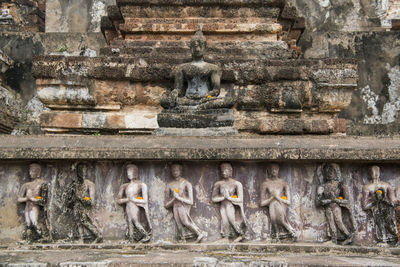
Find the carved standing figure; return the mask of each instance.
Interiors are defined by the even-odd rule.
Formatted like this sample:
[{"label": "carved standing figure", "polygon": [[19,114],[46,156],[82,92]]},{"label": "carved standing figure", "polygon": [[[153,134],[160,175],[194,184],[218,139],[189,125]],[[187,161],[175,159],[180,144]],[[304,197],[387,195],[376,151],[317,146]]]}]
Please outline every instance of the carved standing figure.
[{"label": "carved standing figure", "polygon": [[274,239],[284,239],[290,237],[296,240],[297,234],[294,228],[290,224],[288,220],[288,208],[291,202],[290,189],[289,184],[278,176],[279,174],[279,164],[273,163],[268,165],[267,169],[267,173],[265,182],[261,185],[261,207],[268,207],[270,220],[271,224],[271,229],[272,235]]},{"label": "carved standing figure", "polygon": [[[214,184],[212,195],[212,202],[220,204],[221,224],[221,232],[222,240],[226,240],[232,236],[236,236],[235,242],[239,242],[243,240],[245,236],[246,226],[244,211],[243,200],[244,196],[243,191],[243,187],[241,183],[233,178],[233,170],[230,163],[221,163],[220,168],[222,179]],[[230,231],[231,228],[234,232]]]},{"label": "carved standing figure", "polygon": [[[125,205],[127,224],[127,237],[129,241],[143,242],[142,243],[150,241],[152,234],[152,227],[150,222],[148,204],[148,190],[146,184],[139,180],[139,171],[137,166],[133,164],[128,164],[126,167],[127,176],[130,181],[131,182],[121,185],[116,202],[120,205]],[[146,222],[144,225],[141,221],[142,216],[145,218]],[[145,230],[147,226],[148,230]]]},{"label": "carved standing figure", "polygon": [[200,29],[199,29],[192,38],[190,44],[190,48],[192,56],[192,62],[183,64],[178,66],[175,71],[174,88],[169,94],[161,100],[161,105],[166,109],[171,109],[180,106],[191,106],[200,109],[229,108],[232,107],[234,103],[232,98],[217,98],[220,94],[220,81],[222,73],[221,68],[218,66],[204,61],[204,56],[206,51],[207,45],[206,39]]},{"label": "carved standing figure", "polygon": [[[25,229],[23,235],[23,239],[30,241],[30,242],[40,240],[44,241],[47,237],[48,232],[47,207],[48,187],[45,181],[41,176],[41,166],[36,163],[32,163],[29,167],[29,174],[32,181],[27,183],[23,184],[19,192],[17,201],[20,203],[25,203]],[[42,216],[43,217],[46,225],[46,229],[42,229],[39,218]]]},{"label": "carved standing figure", "polygon": [[363,191],[362,206],[364,210],[371,211],[373,217],[376,225],[376,238],[381,245],[398,241],[398,235],[394,219],[395,193],[393,187],[389,184],[380,180],[380,168],[377,166],[373,166],[369,168],[369,173],[372,183],[363,186]]},{"label": "carved standing figure", "polygon": [[352,244],[354,237],[354,233],[356,226],[352,212],[349,197],[349,191],[347,185],[341,181],[340,172],[340,167],[336,164],[331,163],[323,165],[322,171],[324,182],[317,188],[317,204],[325,208],[325,213],[328,224],[328,237],[330,237],[332,242],[343,245]]},{"label": "carved standing figure", "polygon": [[74,218],[75,225],[78,229],[80,243],[84,243],[84,234],[85,228],[91,235],[94,243],[98,243],[103,241],[102,235],[94,223],[94,221],[90,213],[94,205],[95,197],[95,184],[89,180],[84,178],[87,176],[87,165],[84,163],[78,163],[76,167],[76,176],[74,176],[72,183],[68,185],[62,196],[63,200],[67,207],[67,208],[72,209]]},{"label": "carved standing figure", "polygon": [[175,221],[177,226],[178,234],[178,239],[184,240],[192,238],[192,235],[185,235],[184,228],[186,228],[194,234],[196,238],[196,242],[201,242],[203,238],[207,237],[207,232],[202,232],[199,228],[193,221],[190,215],[191,206],[194,204],[193,197],[193,189],[192,184],[182,177],[182,165],[178,164],[171,164],[171,173],[174,180],[167,185],[166,192],[166,201],[165,208],[172,208]]}]

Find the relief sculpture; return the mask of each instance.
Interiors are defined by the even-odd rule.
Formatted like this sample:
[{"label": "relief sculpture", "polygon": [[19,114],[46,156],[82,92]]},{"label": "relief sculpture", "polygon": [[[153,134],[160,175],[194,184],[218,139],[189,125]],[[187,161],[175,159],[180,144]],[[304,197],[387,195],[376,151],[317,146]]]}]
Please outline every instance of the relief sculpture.
[{"label": "relief sculpture", "polygon": [[[67,207],[66,211],[72,210],[74,226],[78,230],[79,243],[84,243],[84,241],[89,240],[94,243],[98,243],[103,241],[102,235],[95,224],[91,212],[94,207],[95,199],[95,184],[87,178],[88,168],[87,163],[78,163],[76,167],[76,175],[73,176],[73,182],[68,185],[62,196],[63,202]],[[73,234],[77,230],[73,229]],[[88,235],[85,235],[85,231],[87,231]]]},{"label": "relief sculpture", "polygon": [[[174,180],[167,185],[166,191],[165,208],[172,208],[173,213],[178,233],[177,232],[178,240],[184,241],[195,238],[195,242],[201,242],[207,235],[207,233],[200,230],[199,228],[194,222],[190,215],[191,206],[194,204],[193,199],[193,189],[192,184],[182,177],[182,165],[178,164],[171,164],[171,174]],[[191,232],[189,233],[185,233],[185,228]]]},{"label": "relief sculpture", "polygon": [[261,187],[261,207],[267,207],[269,215],[271,228],[271,235],[274,240],[279,240],[291,238],[295,241],[297,238],[297,232],[289,222],[288,215],[288,211],[291,200],[291,194],[289,184],[279,177],[279,165],[274,163],[268,165],[266,178]]},{"label": "relief sculpture", "polygon": [[[32,180],[33,181],[23,184],[19,192],[17,201],[20,203],[25,203],[25,209],[24,213],[25,219],[25,229],[23,233],[23,239],[29,242],[40,241],[48,241],[49,237],[49,224],[47,210],[48,186],[41,175],[41,166],[35,162],[29,165],[29,175]],[[40,218],[43,218],[44,223],[41,222]]]},{"label": "relief sculpture", "polygon": [[125,205],[125,212],[127,223],[127,233],[126,235],[128,242],[139,242],[144,243],[150,241],[152,234],[152,227],[150,221],[148,202],[148,190],[146,184],[139,180],[139,171],[137,166],[133,164],[128,164],[126,167],[127,178],[131,181],[122,185],[119,190],[118,197],[116,202],[120,205]]},{"label": "relief sculpture", "polygon": [[243,197],[244,199],[243,191],[243,187],[241,183],[233,178],[233,170],[230,163],[222,163],[220,166],[221,180],[215,183],[212,192],[212,202],[220,204],[221,228],[220,232],[222,237],[222,242],[227,241],[231,238],[234,238],[233,242],[239,242],[244,239],[247,227],[246,218],[244,212]]},{"label": "relief sculpture", "polygon": [[375,221],[376,233],[376,237],[380,245],[384,245],[390,243],[396,243],[398,240],[398,233],[396,228],[396,224],[394,220],[395,195],[394,188],[388,183],[380,181],[380,168],[377,166],[373,166],[369,168],[369,174],[372,181],[371,183],[364,185],[363,190],[362,206],[365,211],[370,211]]},{"label": "relief sculpture", "polygon": [[350,199],[349,200],[350,194],[347,185],[342,181],[340,169],[339,165],[332,163],[323,165],[322,169],[323,181],[317,190],[317,204],[324,208],[328,227],[327,235],[333,243],[337,244],[346,245],[351,244],[353,241],[356,228],[355,220],[352,213]]},{"label": "relief sculpture", "polygon": [[[259,190],[261,196],[251,195],[245,213],[244,190],[243,184],[234,176],[232,164],[228,162],[221,163],[215,172],[202,167],[201,176],[206,177],[213,177],[217,171],[220,177],[209,191],[203,189],[211,187],[211,180],[199,179],[198,187],[202,189],[195,192],[191,181],[199,177],[184,177],[182,163],[178,162],[169,165],[170,175],[164,173],[164,167],[159,166],[160,173],[143,182],[137,165],[130,163],[123,164],[128,182],[122,184],[114,179],[109,179],[110,184],[101,183],[109,189],[97,188],[97,198],[115,199],[114,206],[108,206],[113,213],[116,204],[121,206],[127,221],[111,229],[118,229],[118,236],[126,230],[126,240],[121,243],[149,242],[154,238],[156,242],[170,239],[174,234],[161,228],[159,217],[151,218],[151,214],[159,212],[164,208],[171,211],[176,225],[176,239],[180,242],[194,242],[198,243],[217,239],[217,243],[238,242],[245,240],[260,240],[264,234],[262,228],[265,224],[266,217],[260,215],[263,208],[267,213],[270,235],[273,242],[298,241],[301,231],[303,240],[309,240],[309,232],[304,223],[313,218],[322,218],[322,222],[317,219],[312,222],[316,225],[313,229],[317,231],[326,226],[326,244],[348,245],[353,243],[357,229],[355,215],[359,221],[363,215],[352,213],[362,208],[373,222],[373,227],[360,226],[360,231],[373,230],[378,246],[398,245],[400,200],[396,196],[396,191],[394,186],[381,180],[381,169],[377,166],[369,166],[369,182],[364,185],[359,196],[350,194],[359,192],[354,187],[355,183],[346,183],[339,165],[334,163],[326,163],[317,168],[316,174],[320,180],[316,190],[316,205],[325,213],[321,214],[311,206],[302,207],[303,214],[297,216],[290,210],[293,198],[299,197],[301,202],[314,191],[310,188],[315,188],[311,181],[304,189],[299,189],[299,183],[289,177],[282,177],[279,163],[267,163],[265,172],[263,167],[253,172],[250,164],[246,167],[241,167],[241,173],[253,173],[247,186],[250,191]],[[103,241],[103,235],[95,220],[101,221],[104,233],[110,235],[110,226],[114,215],[105,212],[101,214],[95,208],[102,208],[100,202],[96,205],[96,185],[91,181],[87,163],[79,162],[71,169],[68,164],[63,175],[53,176],[59,181],[47,183],[41,173],[41,165],[34,163],[29,165],[29,176],[31,180],[20,187],[17,202],[24,205],[25,229],[21,237],[28,242],[52,242],[56,240],[63,242],[98,243]],[[149,206],[150,185],[156,181],[154,177],[161,177],[164,183],[154,184],[152,194],[156,196],[151,213]],[[355,242],[365,242],[371,235],[364,235],[360,232]],[[64,187],[65,181],[59,182],[70,177],[72,181]],[[305,218],[302,222],[292,220],[292,217]],[[352,199],[361,199],[353,208]],[[201,207],[195,207],[196,195]],[[256,183],[256,179],[262,179],[265,173],[265,180]],[[397,180],[391,180],[400,190]],[[118,194],[104,195],[115,190]],[[363,179],[353,174],[352,179]],[[194,171],[187,175],[193,175],[200,172]]]}]

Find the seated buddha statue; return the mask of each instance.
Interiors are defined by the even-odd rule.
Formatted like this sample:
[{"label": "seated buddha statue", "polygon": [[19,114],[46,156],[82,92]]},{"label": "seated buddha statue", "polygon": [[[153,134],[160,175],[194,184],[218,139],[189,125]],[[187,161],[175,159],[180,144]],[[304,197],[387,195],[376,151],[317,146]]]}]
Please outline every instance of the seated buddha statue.
[{"label": "seated buddha statue", "polygon": [[161,99],[161,106],[165,109],[182,109],[184,110],[199,109],[203,110],[208,109],[213,109],[230,108],[234,105],[232,97],[220,97],[220,84],[222,71],[220,67],[214,64],[208,63],[204,61],[204,57],[207,46],[206,38],[204,36],[201,30],[199,29],[192,38],[190,44],[190,48],[192,56],[192,62],[179,65],[176,69],[174,75],[174,89]]}]

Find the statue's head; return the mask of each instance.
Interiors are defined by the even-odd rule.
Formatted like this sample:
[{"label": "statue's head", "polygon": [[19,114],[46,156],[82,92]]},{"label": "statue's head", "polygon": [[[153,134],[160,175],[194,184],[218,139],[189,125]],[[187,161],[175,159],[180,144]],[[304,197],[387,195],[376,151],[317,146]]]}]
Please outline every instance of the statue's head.
[{"label": "statue's head", "polygon": [[87,174],[88,166],[86,163],[81,162],[79,163],[78,163],[76,167],[77,173],[77,178],[79,182],[83,182],[84,179]]},{"label": "statue's head", "polygon": [[41,166],[37,163],[33,163],[29,165],[29,174],[32,180],[40,178],[41,172]]},{"label": "statue's head", "polygon": [[277,177],[279,173],[279,165],[276,163],[271,163],[267,165],[267,173],[268,177]]},{"label": "statue's head", "polygon": [[339,166],[337,164],[333,163],[327,163],[329,164],[325,164],[322,169],[322,173],[325,180],[325,181],[329,182],[328,181],[338,180],[339,179],[337,171],[339,168]]},{"label": "statue's head", "polygon": [[174,178],[179,178],[181,176],[182,172],[182,165],[177,163],[173,163],[171,166],[171,173]]},{"label": "statue's head", "polygon": [[229,178],[231,178],[233,173],[233,169],[230,163],[226,162],[220,165],[221,176],[226,179]]},{"label": "statue's head", "polygon": [[200,28],[199,28],[195,34],[192,38],[190,42],[190,48],[193,60],[199,60],[203,59],[207,46],[207,44],[205,36],[204,37],[203,33]]},{"label": "statue's head", "polygon": [[139,172],[138,167],[134,164],[128,164],[126,167],[127,176],[129,180],[137,180],[139,176]]},{"label": "statue's head", "polygon": [[379,166],[374,165],[369,168],[369,174],[372,180],[374,181],[378,181],[380,177],[380,170]]}]

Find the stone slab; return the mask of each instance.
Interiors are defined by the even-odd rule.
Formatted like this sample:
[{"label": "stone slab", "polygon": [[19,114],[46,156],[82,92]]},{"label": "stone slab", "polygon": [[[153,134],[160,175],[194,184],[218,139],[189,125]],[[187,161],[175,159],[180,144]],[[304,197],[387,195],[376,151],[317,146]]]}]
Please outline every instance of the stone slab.
[{"label": "stone slab", "polygon": [[[59,79],[63,79],[94,78],[102,80],[125,80],[145,82],[163,82],[171,80],[171,66],[175,66],[183,63],[188,62],[189,58],[176,57],[172,52],[169,58],[156,58],[152,57],[146,58],[126,57],[122,58],[118,57],[93,57],[75,56],[67,57],[51,55],[49,56],[38,56],[34,57],[33,68],[32,72],[36,78]],[[356,61],[352,59],[299,60],[258,60],[260,61],[249,60],[245,55],[242,59],[234,60],[206,60],[211,63],[216,64],[220,64],[223,70],[222,77],[222,82],[233,82],[236,84],[262,84],[269,81],[276,81],[285,80],[289,81],[306,80],[314,79],[314,71],[321,69],[329,69],[334,74],[343,77],[336,82],[351,84],[356,84],[356,77],[347,77],[342,75],[344,69],[357,70]],[[347,71],[352,75],[353,71]]]},{"label": "stone slab", "polygon": [[[219,251],[191,249],[176,251],[172,251],[165,247],[160,250],[148,249],[138,250],[129,247],[115,249],[93,248],[94,249],[83,248],[76,250],[28,250],[24,249],[10,250],[0,250],[0,263],[4,266],[208,266],[323,266],[400,266],[400,259],[394,256],[358,255],[345,253],[340,255],[329,254],[293,253],[289,252],[291,246],[287,246],[286,253],[272,253],[274,252],[251,253],[248,251],[232,251],[228,246],[224,246],[226,250],[217,250]],[[198,248],[202,248],[199,244]]]},{"label": "stone slab", "polygon": [[182,128],[192,128],[225,127],[229,127],[233,126],[234,121],[234,117],[233,110],[229,109],[225,109],[199,110],[186,110],[182,111],[173,109],[171,110],[164,110],[158,115],[157,119],[159,127]]},{"label": "stone slab", "polygon": [[237,135],[239,134],[237,130],[232,127],[212,127],[208,128],[204,128],[200,129],[192,128],[159,128],[154,131],[153,131],[152,135],[159,136],[232,136]]},{"label": "stone slab", "polygon": [[307,161],[364,162],[400,162],[400,137],[386,138],[362,137],[331,137],[305,136],[300,137],[290,136],[242,137],[169,137],[143,136],[139,137],[125,136],[5,136],[0,139],[0,159],[19,159],[23,160],[38,159],[128,159],[133,160],[137,159],[144,160],[242,160]]},{"label": "stone slab", "polygon": [[131,0],[117,0],[116,2],[118,6],[127,5],[176,5],[180,6],[185,5],[191,5],[198,6],[196,5],[224,6],[228,5],[229,6],[264,6],[262,5],[269,6],[283,6],[285,2],[282,0],[188,0]]}]

